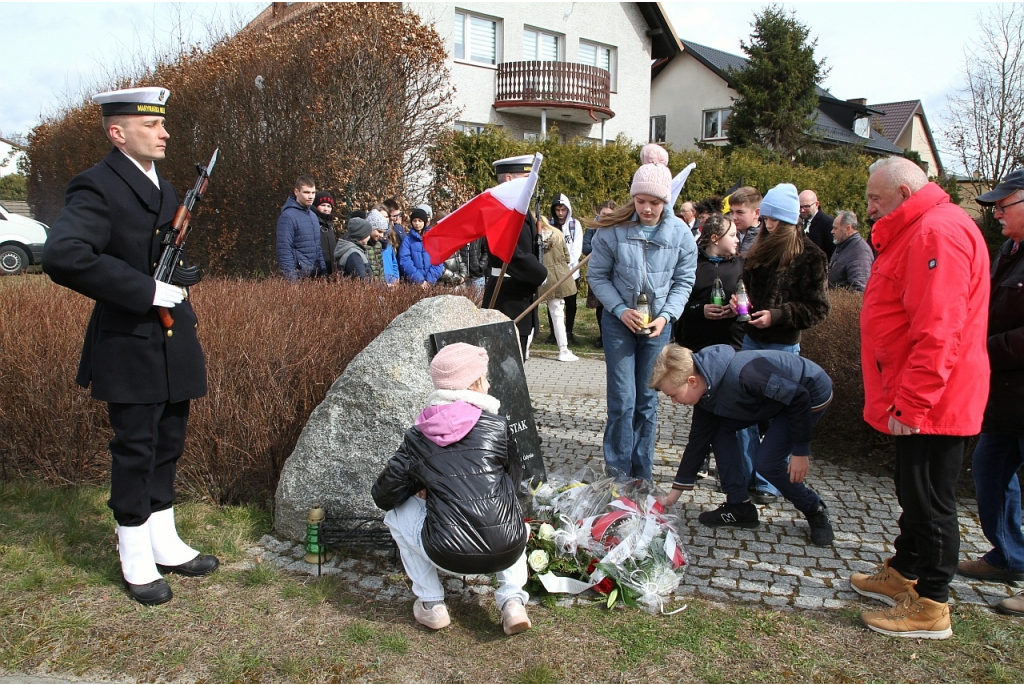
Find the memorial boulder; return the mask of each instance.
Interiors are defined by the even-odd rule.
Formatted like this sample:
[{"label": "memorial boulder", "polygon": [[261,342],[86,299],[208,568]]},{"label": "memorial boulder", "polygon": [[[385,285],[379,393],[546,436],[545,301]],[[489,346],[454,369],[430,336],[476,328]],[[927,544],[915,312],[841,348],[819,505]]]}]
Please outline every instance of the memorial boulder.
[{"label": "memorial boulder", "polygon": [[465,297],[447,295],[424,299],[399,316],[351,362],[329,390],[324,400],[312,413],[282,471],[275,498],[275,531],[296,541],[304,538],[309,509],[321,505],[331,516],[378,517],[383,515],[370,498],[371,487],[424,406],[433,387],[427,370],[433,353],[431,334],[509,320],[498,311],[479,309]]}]

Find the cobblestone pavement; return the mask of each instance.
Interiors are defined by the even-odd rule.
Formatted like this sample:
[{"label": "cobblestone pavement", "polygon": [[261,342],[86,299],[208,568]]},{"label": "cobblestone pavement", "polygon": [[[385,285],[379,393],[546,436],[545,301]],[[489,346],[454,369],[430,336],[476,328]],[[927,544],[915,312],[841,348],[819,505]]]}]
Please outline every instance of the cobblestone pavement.
[{"label": "cobblestone pavement", "polygon": [[[703,527],[696,522],[698,514],[725,501],[710,480],[702,481],[690,496],[683,496],[676,509],[683,523],[680,533],[691,563],[675,596],[680,602],[693,595],[750,602],[781,608],[834,609],[865,601],[848,586],[851,572],[875,570],[892,552],[891,542],[898,532],[899,509],[891,479],[869,476],[814,460],[807,482],[827,503],[836,533],[834,546],[823,548],[809,544],[805,517],[785,501],[760,508],[761,526],[755,530]],[[563,470],[568,475],[586,466],[601,474],[603,470],[601,447],[605,416],[605,379],[603,358],[584,358],[574,363],[560,363],[551,355],[536,353],[525,364],[547,471]],[[363,558],[340,558],[327,565],[324,572],[339,573],[384,600],[413,599],[404,576],[384,554],[371,554]],[[654,480],[669,488],[688,434],[690,408],[661,402]],[[969,580],[956,576],[951,586],[951,601],[992,604],[1015,592],[1004,584]],[[974,558],[990,549],[977,520],[975,500],[960,500],[961,559]],[[289,570],[316,573],[316,567],[295,560],[301,556],[301,547],[267,537],[250,553]],[[492,592],[489,577],[448,578],[445,582],[452,593],[483,598]],[[567,598],[560,603],[571,604],[574,600]]]}]

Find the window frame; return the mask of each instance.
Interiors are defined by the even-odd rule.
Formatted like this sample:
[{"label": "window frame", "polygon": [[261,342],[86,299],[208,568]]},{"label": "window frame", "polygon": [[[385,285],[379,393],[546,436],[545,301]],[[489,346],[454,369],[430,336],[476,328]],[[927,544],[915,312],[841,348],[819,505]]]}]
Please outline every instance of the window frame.
[{"label": "window frame", "polygon": [[[728,128],[726,124],[729,116],[731,116],[732,110],[731,107],[718,108],[703,110],[701,117],[701,141],[720,141],[728,139]],[[707,130],[706,123],[708,114],[717,114],[718,136],[706,136]],[[723,121],[723,113],[728,113]]]},{"label": "window frame", "polygon": [[[651,115],[649,118],[649,142],[654,143],[665,143],[667,136],[667,115],[662,114],[658,115]],[[656,134],[656,124],[660,119],[662,136],[659,140]]]},{"label": "window frame", "polygon": [[484,124],[462,121],[457,121],[454,125],[455,130],[465,135],[477,135],[482,133],[488,124]]},{"label": "window frame", "polygon": [[[600,50],[607,50],[609,59],[610,89],[611,92],[617,92],[617,47],[611,45],[588,39],[580,38],[579,43],[577,56],[581,64],[589,64],[582,61],[582,51],[579,49],[584,45],[595,47],[595,56],[598,57]],[[599,64],[592,65],[601,68]],[[598,63],[601,60],[597,59]]]},{"label": "window frame", "polygon": [[[502,19],[456,7],[454,12],[455,18],[453,22],[453,42],[452,59],[458,63],[488,68],[497,69],[502,60],[503,45],[502,36]],[[481,61],[472,58],[472,19],[491,23],[494,27],[494,49],[493,62]],[[463,49],[463,57],[457,57],[457,47],[460,43],[454,39],[457,32],[457,19],[461,14],[463,18],[463,28],[461,42]]]},{"label": "window frame", "polygon": [[[524,23],[523,30],[523,46],[522,61],[554,61],[565,62],[565,35],[533,26]],[[555,39],[555,47],[556,57],[554,60],[540,59],[540,41],[543,36],[551,37]],[[537,58],[532,60],[526,58],[526,54],[525,47],[527,43],[526,38],[526,32],[536,32],[535,46]]]}]

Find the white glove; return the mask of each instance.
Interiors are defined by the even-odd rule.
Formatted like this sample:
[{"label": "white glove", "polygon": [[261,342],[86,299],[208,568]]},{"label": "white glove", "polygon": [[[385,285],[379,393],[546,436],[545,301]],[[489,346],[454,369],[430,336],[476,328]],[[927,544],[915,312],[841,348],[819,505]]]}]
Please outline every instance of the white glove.
[{"label": "white glove", "polygon": [[153,304],[155,306],[167,308],[171,308],[183,301],[184,297],[183,288],[159,281],[155,281],[156,287]]}]

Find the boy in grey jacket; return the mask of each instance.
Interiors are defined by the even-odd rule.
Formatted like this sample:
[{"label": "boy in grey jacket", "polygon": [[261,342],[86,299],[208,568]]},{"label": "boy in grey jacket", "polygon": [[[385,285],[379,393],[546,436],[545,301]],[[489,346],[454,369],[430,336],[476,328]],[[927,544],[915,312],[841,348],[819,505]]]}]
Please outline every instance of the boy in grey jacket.
[{"label": "boy in grey jacket", "polygon": [[714,511],[702,513],[698,519],[703,525],[755,528],[759,525],[758,513],[746,490],[750,473],[745,473],[737,432],[764,420],[771,423],[755,454],[754,469],[776,487],[809,520],[811,543],[824,547],[832,543],[834,535],[825,505],[817,494],[803,483],[809,470],[811,431],[832,400],[832,381],[814,362],[790,353],[766,350],[736,352],[730,345],[713,345],[697,353],[671,343],[659,355],[649,385],[668,395],[674,403],[694,406],[691,434],[670,493],[661,503],[668,507],[676,502],[684,490],[692,490],[699,467],[710,445],[714,450],[726,502]]}]

